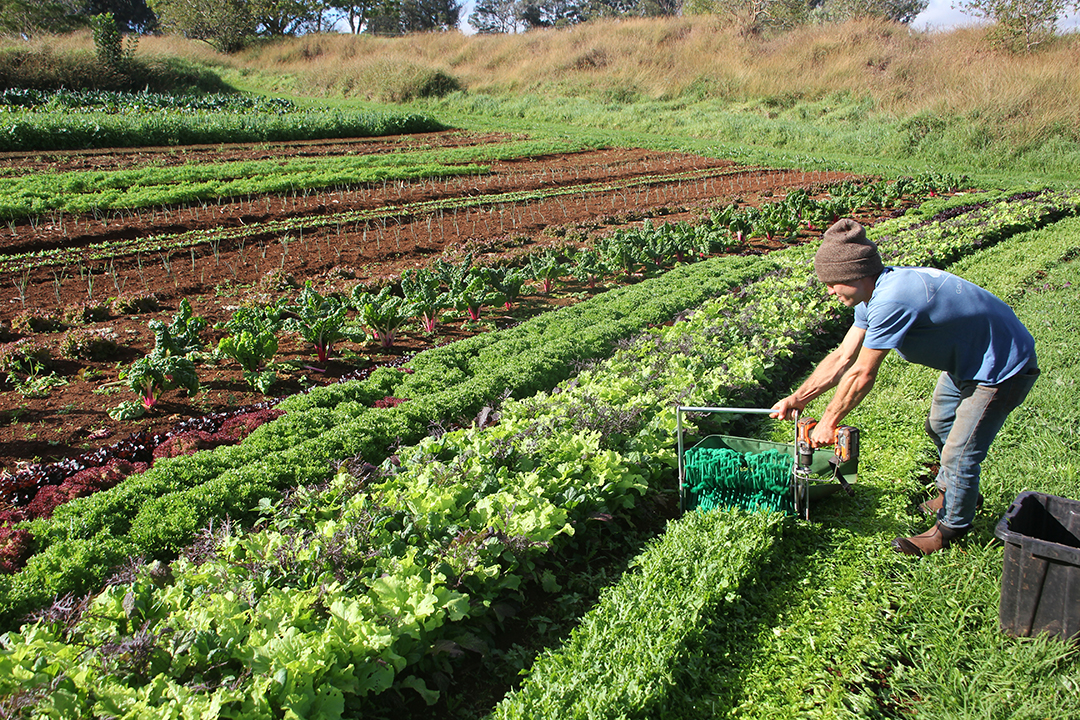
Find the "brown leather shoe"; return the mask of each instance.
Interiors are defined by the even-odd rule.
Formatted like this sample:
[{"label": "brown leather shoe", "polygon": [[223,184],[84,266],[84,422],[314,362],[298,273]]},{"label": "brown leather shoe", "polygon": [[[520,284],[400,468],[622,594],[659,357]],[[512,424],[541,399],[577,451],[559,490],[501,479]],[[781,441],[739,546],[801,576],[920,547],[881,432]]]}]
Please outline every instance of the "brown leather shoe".
[{"label": "brown leather shoe", "polygon": [[[937,495],[929,500],[919,504],[917,508],[921,513],[929,515],[936,515],[938,511],[943,508],[944,498],[944,494],[939,491]],[[977,498],[976,509],[977,512],[981,510],[983,505],[984,499],[980,492]]]},{"label": "brown leather shoe", "polygon": [[936,523],[932,528],[919,535],[907,538],[895,538],[892,542],[892,547],[896,552],[916,556],[926,555],[945,548],[968,532],[971,527],[957,530]]}]

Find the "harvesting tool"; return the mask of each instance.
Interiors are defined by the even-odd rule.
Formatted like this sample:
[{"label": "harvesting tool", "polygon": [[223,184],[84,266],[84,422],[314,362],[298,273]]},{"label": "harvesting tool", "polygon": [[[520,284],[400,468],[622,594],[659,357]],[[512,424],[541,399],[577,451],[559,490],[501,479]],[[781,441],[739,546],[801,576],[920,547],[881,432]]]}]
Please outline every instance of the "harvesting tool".
[{"label": "harvesting tool", "polygon": [[834,450],[813,448],[809,441],[817,420],[796,415],[793,443],[787,444],[726,435],[708,435],[690,448],[684,448],[683,412],[708,413],[765,414],[776,412],[770,408],[694,407],[677,406],[676,413],[680,507],[683,512],[688,509],[738,506],[746,510],[769,509],[787,512],[808,520],[810,503],[833,494],[841,488],[850,495],[854,494],[852,484],[856,482],[859,450],[859,430],[850,426],[837,427]]}]

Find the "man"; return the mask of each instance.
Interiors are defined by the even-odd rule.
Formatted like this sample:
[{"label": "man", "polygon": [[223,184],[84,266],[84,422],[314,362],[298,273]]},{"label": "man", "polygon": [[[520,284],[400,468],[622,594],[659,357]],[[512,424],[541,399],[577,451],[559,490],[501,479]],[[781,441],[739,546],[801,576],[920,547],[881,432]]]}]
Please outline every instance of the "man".
[{"label": "man", "polygon": [[838,388],[810,438],[814,448],[833,444],[837,425],[870,392],[884,357],[894,349],[906,360],[941,370],[925,426],[940,455],[936,497],[920,505],[921,511],[936,514],[936,524],[923,534],[893,540],[893,550],[915,556],[939,551],[969,531],[982,498],[979,493],[980,465],[1009,413],[1024,400],[1039,374],[1032,336],[1005,303],[983,288],[946,272],[927,268],[885,267],[875,246],[859,223],[845,218],[826,230],[814,260],[816,275],[844,305],[855,308],[855,319],[838,348],[825,357],[809,377],[793,394],[774,404],[772,416],[790,419],[813,399],[834,387]]}]

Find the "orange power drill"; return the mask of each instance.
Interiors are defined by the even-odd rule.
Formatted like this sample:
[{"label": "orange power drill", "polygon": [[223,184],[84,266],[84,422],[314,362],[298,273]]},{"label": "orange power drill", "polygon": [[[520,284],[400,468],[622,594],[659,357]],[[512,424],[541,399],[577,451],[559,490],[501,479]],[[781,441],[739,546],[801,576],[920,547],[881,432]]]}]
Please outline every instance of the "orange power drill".
[{"label": "orange power drill", "polygon": [[[838,426],[836,430],[834,456],[828,460],[833,469],[833,473],[835,478],[849,495],[854,495],[854,490],[838,470],[840,465],[858,458],[859,448],[859,430],[851,426]],[[817,424],[817,420],[809,417],[800,417],[797,422],[796,429],[796,461],[797,471],[805,477],[809,476],[814,450],[810,442],[810,437]]]}]

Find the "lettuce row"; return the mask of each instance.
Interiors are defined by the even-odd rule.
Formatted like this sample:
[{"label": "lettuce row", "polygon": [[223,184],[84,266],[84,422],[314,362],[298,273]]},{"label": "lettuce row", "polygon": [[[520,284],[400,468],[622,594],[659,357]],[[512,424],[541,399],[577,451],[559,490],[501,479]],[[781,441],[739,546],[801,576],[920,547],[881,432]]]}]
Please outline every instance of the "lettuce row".
[{"label": "lettuce row", "polygon": [[[76,623],[45,622],[5,636],[0,654],[0,694],[11,694],[26,686],[51,686],[38,702],[38,712],[60,716],[175,716],[211,718],[341,717],[348,702],[387,690],[395,682],[433,699],[436,695],[413,670],[438,668],[438,649],[477,643],[464,623],[476,626],[497,602],[540,571],[536,561],[599,513],[624,512],[648,486],[635,460],[604,448],[601,432],[581,429],[556,435],[536,434],[533,406],[513,404],[498,426],[452,432],[403,450],[399,459],[359,482],[343,470],[325,489],[302,488],[284,504],[262,503],[265,522],[250,532],[229,525],[203,535],[200,542],[165,570],[160,563],[143,564],[129,581],[113,584],[95,597]],[[137,642],[144,643],[145,665],[118,649]]]}]

